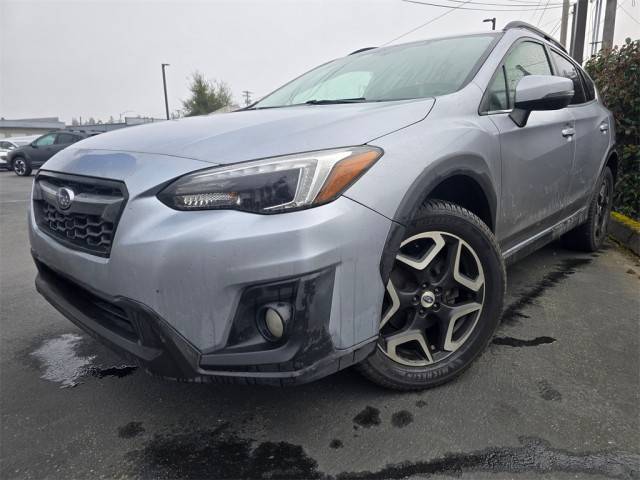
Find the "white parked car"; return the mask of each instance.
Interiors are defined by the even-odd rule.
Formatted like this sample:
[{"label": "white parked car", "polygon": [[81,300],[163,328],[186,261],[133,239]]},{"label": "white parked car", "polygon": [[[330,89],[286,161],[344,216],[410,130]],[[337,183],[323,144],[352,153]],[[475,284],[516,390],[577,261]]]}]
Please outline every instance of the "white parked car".
[{"label": "white parked car", "polygon": [[13,150],[21,146],[26,145],[30,143],[38,137],[38,135],[31,135],[33,136],[14,137],[6,138],[0,140],[0,168],[5,169],[10,169],[8,162],[8,153]]}]

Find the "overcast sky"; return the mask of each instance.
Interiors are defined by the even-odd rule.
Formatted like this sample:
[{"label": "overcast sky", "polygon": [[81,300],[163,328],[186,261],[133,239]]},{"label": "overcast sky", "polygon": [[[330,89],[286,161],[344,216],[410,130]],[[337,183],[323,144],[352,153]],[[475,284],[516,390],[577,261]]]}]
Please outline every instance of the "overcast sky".
[{"label": "overcast sky", "polygon": [[[293,77],[319,64],[362,47],[380,45],[447,11],[443,8],[407,3],[400,0],[285,0],[133,1],[99,0],[58,1],[0,0],[0,117],[9,118],[56,116],[69,123],[73,117],[118,118],[120,114],[164,117],[164,106],[160,63],[169,63],[167,74],[170,111],[181,108],[181,100],[186,98],[189,75],[197,69],[207,77],[227,81],[237,102],[241,102],[241,91],[250,90],[255,98],[265,95]],[[542,11],[509,12],[455,11],[401,39],[397,43],[453,33],[464,33],[487,30],[490,24],[482,23],[483,18],[497,16],[498,29],[511,20],[526,20],[550,32],[559,24],[561,8],[550,8],[541,16]],[[617,0],[626,11],[618,9],[615,42],[620,43],[628,36],[640,38],[640,26],[630,16],[640,19],[640,2],[636,0]],[[559,0],[470,0],[485,3],[535,4],[554,6]]]}]

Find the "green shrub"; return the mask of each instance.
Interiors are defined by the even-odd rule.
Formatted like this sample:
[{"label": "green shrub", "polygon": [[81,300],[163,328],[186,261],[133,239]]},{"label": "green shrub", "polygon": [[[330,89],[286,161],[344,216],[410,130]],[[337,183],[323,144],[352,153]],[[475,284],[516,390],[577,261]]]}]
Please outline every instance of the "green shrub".
[{"label": "green shrub", "polygon": [[615,118],[616,141],[619,154],[618,177],[614,199],[614,209],[636,219],[640,218],[640,40],[632,41],[628,38],[623,46],[601,51],[586,62],[585,68],[595,82],[603,102],[612,112]]}]

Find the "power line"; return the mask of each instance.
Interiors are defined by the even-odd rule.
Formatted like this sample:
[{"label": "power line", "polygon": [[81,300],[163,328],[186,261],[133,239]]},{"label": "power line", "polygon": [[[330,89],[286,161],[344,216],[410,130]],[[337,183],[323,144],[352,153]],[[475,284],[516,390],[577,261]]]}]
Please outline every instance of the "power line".
[{"label": "power line", "polygon": [[543,17],[546,12],[547,7],[548,8],[550,0],[547,0],[546,5],[545,3],[545,8],[543,8],[539,19],[536,25],[537,26],[539,26],[540,22],[541,22]]},{"label": "power line", "polygon": [[[454,10],[458,9],[463,5],[457,6],[449,7],[450,9],[442,14],[437,16],[422,24],[383,44],[380,46],[385,46],[418,30],[453,12]],[[462,4],[470,2],[472,0],[467,0]]]},{"label": "power line", "polygon": [[635,22],[640,25],[640,21],[632,16],[621,4],[618,8],[619,8],[624,12]]},{"label": "power line", "polygon": [[[446,8],[450,8],[464,10],[480,11],[497,12],[535,12],[539,8],[515,9],[508,9],[486,8],[475,8],[465,7],[461,6],[471,2],[462,2],[462,5],[456,6],[445,5],[414,0],[402,0],[406,2],[418,4],[437,7]],[[557,6],[551,6],[545,8],[549,9],[562,8],[562,4]],[[461,0],[443,0],[446,1],[456,2]]]}]

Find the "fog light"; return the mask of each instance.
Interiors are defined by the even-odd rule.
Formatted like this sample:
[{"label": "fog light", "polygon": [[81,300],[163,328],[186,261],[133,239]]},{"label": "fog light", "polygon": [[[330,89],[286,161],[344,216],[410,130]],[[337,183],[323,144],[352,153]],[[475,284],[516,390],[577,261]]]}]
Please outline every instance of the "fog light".
[{"label": "fog light", "polygon": [[265,305],[262,310],[262,317],[258,322],[262,334],[268,341],[277,341],[283,338],[285,334],[287,326],[291,316],[291,305],[280,302]]}]

